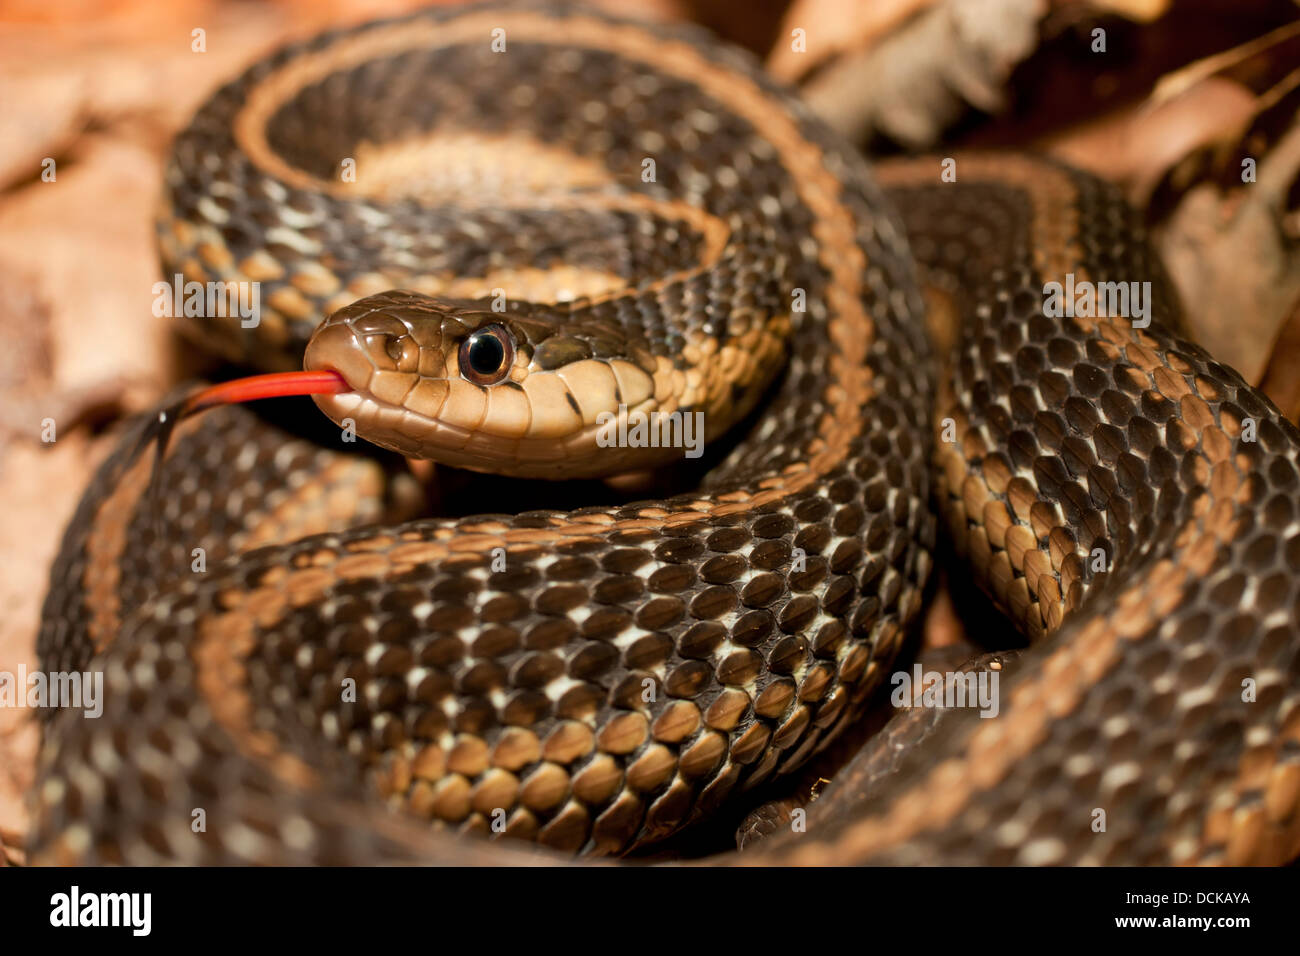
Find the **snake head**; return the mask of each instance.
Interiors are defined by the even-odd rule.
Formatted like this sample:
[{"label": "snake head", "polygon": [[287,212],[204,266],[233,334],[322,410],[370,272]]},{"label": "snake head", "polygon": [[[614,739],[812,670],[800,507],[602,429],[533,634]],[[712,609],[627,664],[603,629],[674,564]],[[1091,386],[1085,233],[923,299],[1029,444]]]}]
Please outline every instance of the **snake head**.
[{"label": "snake head", "polygon": [[671,362],[657,357],[618,326],[593,320],[573,321],[569,316],[546,308],[521,305],[508,312],[494,312],[483,303],[442,299],[396,290],[367,297],[336,311],[317,329],[307,347],[303,366],[309,370],[333,370],[343,377],[351,391],[313,396],[321,410],[338,424],[353,423],[358,436],[411,457],[430,459],[463,468],[527,477],[591,477],[612,474],[681,456],[680,449],[653,448],[653,455],[628,455],[597,440],[603,424],[629,410],[648,412],[658,407],[672,387]]}]

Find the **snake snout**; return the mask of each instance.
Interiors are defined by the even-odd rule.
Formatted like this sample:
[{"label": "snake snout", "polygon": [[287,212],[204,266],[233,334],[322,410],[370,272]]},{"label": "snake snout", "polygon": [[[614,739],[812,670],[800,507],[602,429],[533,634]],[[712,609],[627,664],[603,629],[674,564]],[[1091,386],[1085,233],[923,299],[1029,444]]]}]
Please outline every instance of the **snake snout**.
[{"label": "snake snout", "polygon": [[327,321],[318,328],[308,343],[304,357],[303,367],[308,370],[318,370],[331,369],[339,372],[353,389],[365,387],[375,367],[371,362],[368,354],[349,326],[343,323],[333,324]]},{"label": "snake snout", "polygon": [[408,323],[393,313],[407,294],[385,293],[360,300],[330,315],[314,333],[306,348],[303,366],[309,370],[329,368],[338,371],[356,390],[371,390],[376,375],[415,375],[420,371],[421,347]]}]

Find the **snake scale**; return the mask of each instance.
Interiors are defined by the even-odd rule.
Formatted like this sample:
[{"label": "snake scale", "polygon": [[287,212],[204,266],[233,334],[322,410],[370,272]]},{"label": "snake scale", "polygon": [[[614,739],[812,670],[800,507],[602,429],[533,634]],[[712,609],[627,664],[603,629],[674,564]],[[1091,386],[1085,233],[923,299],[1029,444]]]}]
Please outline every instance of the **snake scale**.
[{"label": "snake scale", "polygon": [[[729,863],[1278,863],[1300,853],[1300,434],[1261,393],[1178,334],[1178,304],[1136,216],[1111,185],[1056,163],[1014,155],[960,156],[947,182],[938,158],[867,164],[746,56],[689,27],[640,24],[563,5],[438,10],[339,31],[280,50],[216,93],[174,142],[158,233],[166,275],[260,283],[260,323],[190,316],[190,332],[248,366],[334,368],[353,391],[316,397],[327,414],[392,449],[535,479],[643,469],[663,459],[592,445],[592,423],[603,409],[704,413],[710,452],[670,495],[500,514],[412,518],[408,475],[330,434],[319,443],[237,406],[181,422],[150,494],[149,420],[137,421],[98,473],[68,529],[51,580],[38,647],[44,669],[104,671],[103,716],[62,711],[47,721],[34,800],[33,859],[52,862],[495,863],[536,859],[525,840],[562,854],[617,855],[654,843],[807,760],[857,720],[919,616],[940,516],[974,577],[1031,642],[1003,682],[998,716],[957,709],[882,776],[869,744],[809,809],[806,832],[776,832]],[[1152,283],[1150,326],[1116,315],[1053,316],[1044,306],[1045,284],[1066,279]]]}]

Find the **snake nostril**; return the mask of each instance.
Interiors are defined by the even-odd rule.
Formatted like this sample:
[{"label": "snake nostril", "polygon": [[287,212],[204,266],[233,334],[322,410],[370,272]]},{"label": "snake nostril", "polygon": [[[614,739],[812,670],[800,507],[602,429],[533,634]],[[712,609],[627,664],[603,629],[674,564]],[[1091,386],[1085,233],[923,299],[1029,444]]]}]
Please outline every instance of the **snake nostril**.
[{"label": "snake nostril", "polygon": [[362,343],[371,360],[377,367],[400,371],[410,370],[418,363],[419,347],[409,336],[381,332],[363,335]]}]

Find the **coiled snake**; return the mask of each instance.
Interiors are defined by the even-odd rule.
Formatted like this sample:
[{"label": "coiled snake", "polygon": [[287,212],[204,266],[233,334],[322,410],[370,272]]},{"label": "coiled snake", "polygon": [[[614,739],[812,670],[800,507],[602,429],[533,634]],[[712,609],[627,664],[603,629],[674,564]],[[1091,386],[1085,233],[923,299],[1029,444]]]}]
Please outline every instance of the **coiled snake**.
[{"label": "coiled snake", "polygon": [[[737,859],[772,863],[929,862],[1104,863],[1281,862],[1300,853],[1300,495],[1297,432],[1257,390],[1176,333],[1176,301],[1134,215],[1109,185],[1059,165],[1015,156],[958,156],[950,183],[936,158],[890,164],[873,180],[862,159],[744,56],[688,28],[641,25],[579,10],[527,6],[428,12],[327,35],[276,53],[215,94],[175,142],[158,233],[167,277],[259,283],[261,321],[189,317],[190,330],[246,364],[337,370],[352,391],[316,397],[329,416],[397,451],[528,478],[606,475],[683,459],[681,448],[607,447],[596,440],[601,414],[702,413],[709,454],[684,466],[690,486],[660,500],[409,521],[402,477],[338,437],[318,445],[235,407],[184,420],[150,489],[149,421],[138,423],[93,480],[54,566],[38,649],[46,670],[103,669],[103,716],[62,711],[47,724],[35,799],[34,858],[62,862],[505,862],[533,858],[518,842],[466,839],[459,832],[514,836],[566,853],[623,854],[715,811],[725,798],[798,766],[859,716],[919,614],[939,507],[971,572],[1033,642],[1003,685],[998,717],[959,710],[882,780],[851,763],[810,810],[805,832],[773,835]],[[1045,287],[1071,282],[1150,282],[1151,323],[1087,308],[1065,317],[1045,307]],[[924,322],[960,328],[949,373],[940,375]]]}]

